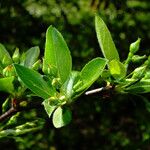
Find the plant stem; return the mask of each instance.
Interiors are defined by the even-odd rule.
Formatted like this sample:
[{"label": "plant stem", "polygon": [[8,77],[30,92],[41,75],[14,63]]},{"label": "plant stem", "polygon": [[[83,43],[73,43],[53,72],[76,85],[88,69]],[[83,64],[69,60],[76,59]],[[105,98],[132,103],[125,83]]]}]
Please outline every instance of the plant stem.
[{"label": "plant stem", "polygon": [[88,95],[100,92],[106,90],[107,90],[112,88],[113,87],[109,85],[109,86],[99,88],[85,92],[85,95]]},{"label": "plant stem", "polygon": [[1,122],[7,118],[10,117],[18,112],[18,110],[13,107],[12,106],[9,110],[0,116],[0,122]]}]

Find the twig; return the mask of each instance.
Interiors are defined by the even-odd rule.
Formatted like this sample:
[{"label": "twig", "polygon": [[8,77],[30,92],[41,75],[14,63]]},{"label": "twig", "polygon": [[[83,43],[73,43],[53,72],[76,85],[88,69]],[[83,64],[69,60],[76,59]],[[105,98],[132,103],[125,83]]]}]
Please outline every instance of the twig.
[{"label": "twig", "polygon": [[99,88],[85,92],[85,95],[88,95],[100,92],[106,88],[104,87],[100,87],[102,88]]},{"label": "twig", "polygon": [[1,122],[7,118],[10,117],[18,112],[18,110],[13,107],[12,106],[9,110],[0,116],[0,122]]},{"label": "twig", "polygon": [[18,112],[19,112],[32,109],[36,108],[40,109],[38,108],[42,107],[41,102],[35,103],[28,103],[27,106],[20,106],[20,104],[15,100],[17,99],[13,99],[12,102],[12,104],[10,105],[12,105],[10,109],[4,113],[5,114],[0,115],[0,122],[1,122],[10,117],[11,117]]},{"label": "twig", "polygon": [[88,95],[100,92],[106,90],[113,88],[113,87],[109,85],[109,86],[99,88],[85,92],[85,95]]}]

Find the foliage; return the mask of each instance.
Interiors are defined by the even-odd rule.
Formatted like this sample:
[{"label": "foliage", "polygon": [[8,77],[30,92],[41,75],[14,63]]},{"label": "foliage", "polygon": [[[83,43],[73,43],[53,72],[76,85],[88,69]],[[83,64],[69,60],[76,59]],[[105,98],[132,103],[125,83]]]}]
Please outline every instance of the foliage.
[{"label": "foliage", "polygon": [[[139,148],[144,149],[148,148],[149,134],[149,119],[147,118],[149,109],[149,102],[145,96],[149,96],[149,87],[149,61],[146,55],[138,55],[148,53],[148,50],[140,51],[136,54],[130,53],[125,61],[121,61],[127,54],[129,42],[133,41],[135,37],[140,36],[142,40],[142,49],[148,49],[148,43],[149,35],[147,31],[149,14],[147,11],[149,6],[145,2],[131,1],[122,2],[118,5],[114,0],[115,3],[103,1],[99,4],[99,1],[91,1],[91,5],[87,2],[79,1],[74,1],[70,2],[64,1],[59,2],[57,1],[45,2],[33,1],[11,2],[10,10],[15,12],[13,18],[17,20],[17,25],[12,26],[12,30],[22,28],[25,30],[20,30],[20,35],[12,33],[9,26],[7,32],[4,25],[1,30],[14,36],[16,44],[11,36],[7,36],[9,39],[3,38],[2,41],[11,50],[13,45],[19,46],[21,51],[26,48],[32,45],[39,45],[43,48],[43,42],[42,38],[46,29],[49,24],[54,24],[63,34],[65,40],[71,47],[71,52],[73,59],[73,64],[71,68],[71,75],[67,78],[67,72],[62,71],[62,74],[58,73],[57,68],[45,65],[45,69],[43,66],[43,61],[35,57],[34,65],[27,66],[29,60],[33,58],[32,53],[39,55],[33,51],[27,56],[31,56],[27,61],[26,54],[20,53],[17,47],[10,63],[9,61],[1,62],[0,66],[1,74],[6,76],[1,76],[2,90],[11,93],[7,99],[8,94],[2,93],[2,98],[1,103],[3,103],[3,113],[9,110],[11,105],[19,107],[20,113],[13,116],[10,120],[16,123],[12,123],[6,119],[1,125],[1,130],[6,131],[12,129],[12,133],[17,130],[19,125],[25,127],[22,131],[23,134],[14,136],[10,133],[7,137],[13,137],[18,144],[19,149],[36,149],[38,144],[39,149],[49,149],[49,144],[51,149],[55,148],[62,149],[62,144],[65,149],[74,149],[80,142],[81,138],[85,144],[81,144],[81,149],[87,148],[92,146],[92,149],[115,149],[116,147],[119,149],[137,149]],[[93,22],[90,21],[96,11],[100,10],[102,17],[105,21],[112,32],[112,36],[116,44],[117,50],[120,55],[120,59],[108,60],[105,69],[103,70],[97,83],[99,85],[94,84],[91,88],[103,86],[100,94],[96,94],[92,96],[79,95],[88,89],[85,87],[92,82],[86,75],[93,76],[100,76],[95,74],[89,74],[88,71],[95,68],[86,69],[88,65],[85,66],[80,73],[73,69],[82,70],[79,62],[83,64],[94,57],[98,56],[97,51],[98,47],[93,32]],[[40,77],[48,85],[47,89],[53,89],[49,93],[62,93],[63,96],[59,95],[43,100],[48,96],[43,97],[42,93],[40,98],[37,92],[33,93],[29,90],[31,85],[38,91],[36,87],[42,88],[42,86],[34,86],[32,80],[28,88],[24,87],[24,83],[17,77],[12,64],[14,61],[16,67],[21,67],[35,73],[38,70]],[[59,127],[69,123],[71,118],[70,108],[71,108],[73,120],[71,124],[59,130],[54,129],[51,125],[51,120],[48,119],[43,110],[44,106],[48,116],[54,115],[53,111],[58,109],[54,106],[61,104],[65,95],[66,102],[62,104],[62,109],[58,106],[59,114],[56,118],[60,115],[60,121],[54,125]],[[19,23],[18,10],[24,20],[23,14],[26,12],[26,20],[30,20],[31,15],[34,21],[27,25],[27,21]],[[63,122],[63,115],[66,109],[69,115],[69,120]],[[54,17],[48,17],[48,8],[51,8]],[[44,118],[44,127],[40,119],[41,125],[35,121],[40,118]],[[74,95],[70,87],[80,92]],[[65,75],[67,79],[62,85],[62,80]],[[32,126],[26,122],[32,122],[37,124]],[[34,110],[34,106],[37,102],[38,109]],[[82,87],[84,78],[85,86],[83,91]],[[34,111],[21,111],[31,109],[31,105]],[[92,67],[96,61],[92,61],[90,63]],[[140,93],[145,95],[137,96],[132,96]],[[107,99],[109,96],[109,101],[103,101],[103,98]],[[22,33],[28,29],[28,34]],[[102,49],[102,54],[108,53]],[[60,69],[64,70],[63,66],[61,62],[62,67]],[[34,135],[29,135],[32,131]],[[5,143],[2,138],[1,143]],[[102,43],[100,42],[100,46],[103,47]],[[6,19],[3,19],[3,25]],[[75,86],[72,84],[78,82]],[[128,95],[129,92],[134,95]],[[2,15],[6,14],[5,10]],[[40,128],[34,129],[35,126]],[[98,143],[96,139],[100,139]],[[66,143],[69,139],[70,143]],[[17,8],[22,8],[21,11]],[[104,34],[98,37],[103,37]],[[43,106],[40,106],[43,101]],[[20,119],[20,116],[25,119]],[[35,12],[32,11],[34,7]],[[104,39],[97,39],[101,41]],[[41,55],[43,55],[41,48]],[[35,81],[36,85],[39,83]],[[134,32],[135,34],[129,35]],[[41,22],[43,23],[41,28]],[[38,33],[42,33],[40,36]],[[17,104],[15,98],[17,99]]]}]

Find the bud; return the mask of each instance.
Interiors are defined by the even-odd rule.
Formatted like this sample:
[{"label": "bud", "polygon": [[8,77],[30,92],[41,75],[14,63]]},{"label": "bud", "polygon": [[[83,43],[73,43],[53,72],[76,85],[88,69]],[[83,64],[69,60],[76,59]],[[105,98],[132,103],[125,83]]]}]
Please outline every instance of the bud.
[{"label": "bud", "polygon": [[148,58],[144,63],[144,65],[148,66],[149,68],[150,64],[150,56],[148,56]]},{"label": "bud", "polygon": [[60,89],[61,83],[61,79],[59,78],[54,78],[52,81],[52,86],[58,89],[59,87]]},{"label": "bud", "polygon": [[14,76],[16,75],[14,67],[12,65],[8,65],[10,66],[5,67],[2,72],[3,76],[7,77]]},{"label": "bud", "polygon": [[145,59],[146,59],[146,55],[141,56],[137,55],[134,55],[132,58],[132,62],[138,63]]},{"label": "bud", "polygon": [[7,125],[12,125],[17,123],[20,113],[19,111],[18,113],[17,113],[11,117],[7,123]]},{"label": "bud", "polygon": [[12,58],[15,63],[19,63],[20,57],[19,48],[16,48],[14,53],[12,57]]},{"label": "bud", "polygon": [[132,54],[136,53],[139,49],[141,39],[139,38],[138,37],[137,41],[133,42],[135,43],[130,44],[130,51]]},{"label": "bud", "polygon": [[19,104],[20,107],[26,107],[27,105],[27,101],[21,101]]}]

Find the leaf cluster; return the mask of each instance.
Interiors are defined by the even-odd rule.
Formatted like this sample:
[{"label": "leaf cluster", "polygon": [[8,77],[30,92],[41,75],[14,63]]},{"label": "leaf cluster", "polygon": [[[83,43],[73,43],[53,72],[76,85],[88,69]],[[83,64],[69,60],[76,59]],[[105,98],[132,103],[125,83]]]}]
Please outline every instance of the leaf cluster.
[{"label": "leaf cluster", "polygon": [[[46,34],[45,49],[43,58],[39,59],[40,50],[38,46],[30,48],[27,52],[20,54],[19,50],[17,47],[12,57],[10,55],[2,44],[0,44],[0,91],[6,92],[10,94],[6,100],[3,104],[3,111],[5,112],[9,102],[12,101],[12,107],[16,109],[19,107],[26,107],[26,103],[23,103],[22,96],[31,97],[32,101],[34,101],[34,96],[39,97],[44,100],[42,103],[48,116],[52,118],[53,125],[57,128],[63,127],[71,122],[72,116],[70,105],[93,84],[96,80],[101,79],[101,81],[105,83],[105,87],[101,88],[103,90],[111,90],[118,93],[131,93],[135,94],[148,93],[150,92],[150,57],[145,56],[139,56],[134,54],[139,50],[140,43],[140,39],[130,45],[129,49],[129,53],[127,59],[121,62],[119,55],[110,33],[106,25],[102,19],[96,14],[95,21],[95,27],[98,41],[102,52],[105,58],[98,57],[93,59],[86,64],[81,71],[73,70],[72,67],[72,58],[68,47],[62,35],[55,27],[51,26],[47,29]],[[137,63],[137,62],[141,64],[131,72],[127,71],[130,63]],[[8,132],[2,132],[3,134]],[[16,100],[17,102],[13,101]]]}]

